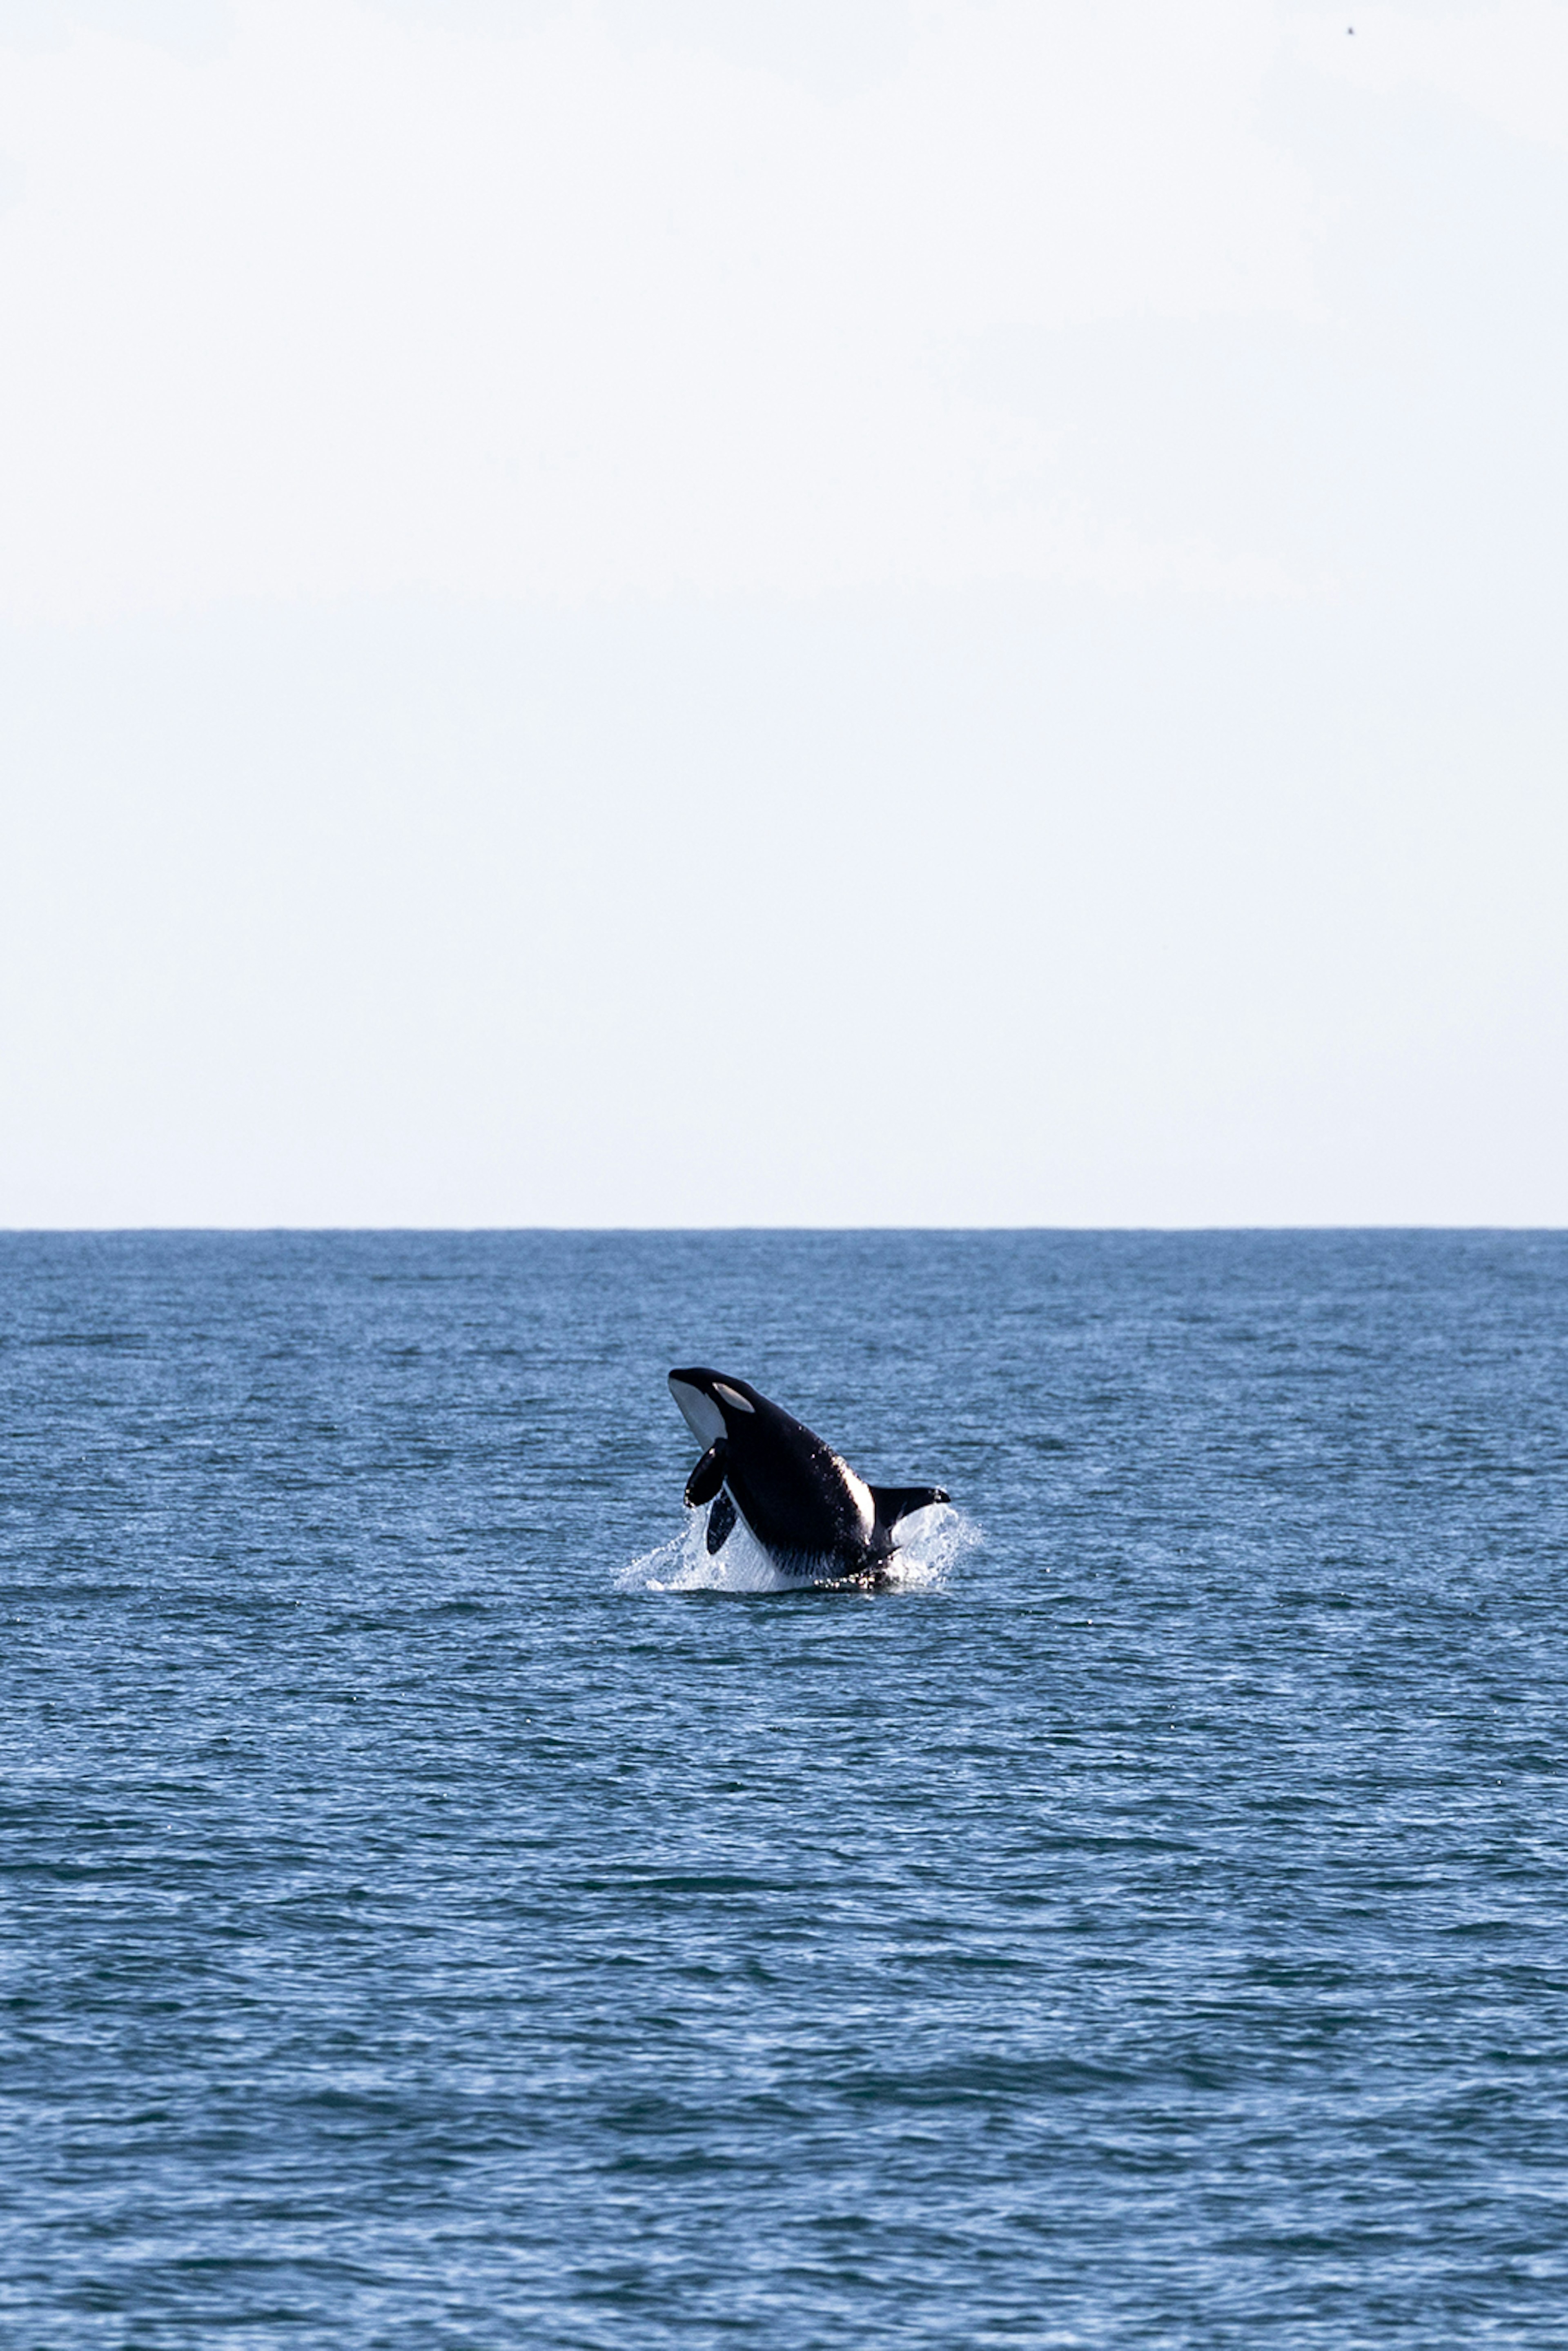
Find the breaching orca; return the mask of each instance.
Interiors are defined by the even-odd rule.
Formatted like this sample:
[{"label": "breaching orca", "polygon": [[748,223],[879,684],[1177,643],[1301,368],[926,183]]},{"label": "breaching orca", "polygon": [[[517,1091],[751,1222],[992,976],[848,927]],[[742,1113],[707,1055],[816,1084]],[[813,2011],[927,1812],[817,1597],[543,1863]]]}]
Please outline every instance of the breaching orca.
[{"label": "breaching orca", "polygon": [[714,1502],[705,1539],[710,1555],[721,1549],[739,1518],[781,1571],[810,1580],[876,1575],[895,1550],[894,1529],[910,1513],[950,1498],[938,1487],[881,1488],[867,1485],[830,1446],[742,1380],[695,1367],[669,1373],[671,1393],[696,1439],[706,1448],[687,1482],[685,1499],[689,1508]]}]

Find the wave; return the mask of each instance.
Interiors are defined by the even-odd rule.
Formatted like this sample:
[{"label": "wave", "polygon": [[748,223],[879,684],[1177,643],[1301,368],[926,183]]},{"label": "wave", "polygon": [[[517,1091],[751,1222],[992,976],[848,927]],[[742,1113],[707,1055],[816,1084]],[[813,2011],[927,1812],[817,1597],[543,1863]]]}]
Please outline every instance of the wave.
[{"label": "wave", "polygon": [[[622,1591],[655,1593],[706,1591],[745,1594],[800,1591],[841,1580],[829,1568],[821,1578],[783,1572],[739,1520],[719,1552],[710,1556],[705,1544],[711,1505],[688,1512],[680,1533],[628,1564],[616,1577],[617,1587]],[[878,1579],[889,1589],[931,1590],[944,1587],[959,1560],[980,1541],[980,1530],[952,1504],[928,1506],[901,1522],[900,1540]]]}]

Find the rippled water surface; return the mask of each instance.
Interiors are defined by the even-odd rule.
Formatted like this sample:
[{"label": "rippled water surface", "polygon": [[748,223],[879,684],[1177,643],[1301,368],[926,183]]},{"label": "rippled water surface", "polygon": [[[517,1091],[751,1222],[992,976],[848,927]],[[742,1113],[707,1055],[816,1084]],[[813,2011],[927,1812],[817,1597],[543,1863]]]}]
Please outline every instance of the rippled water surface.
[{"label": "rippled water surface", "polygon": [[[1558,2345],[1568,2338],[1568,1895],[1563,1757],[1568,1649],[1568,1238],[1524,1235],[723,1235],[14,1236],[0,1240],[4,1585],[5,2153],[0,2337],[29,2351],[178,2346],[768,2346]],[[690,1361],[738,1372],[840,1445],[868,1478],[950,1488],[966,1538],[885,1593],[664,1588],[693,1447],[663,1379]]]}]

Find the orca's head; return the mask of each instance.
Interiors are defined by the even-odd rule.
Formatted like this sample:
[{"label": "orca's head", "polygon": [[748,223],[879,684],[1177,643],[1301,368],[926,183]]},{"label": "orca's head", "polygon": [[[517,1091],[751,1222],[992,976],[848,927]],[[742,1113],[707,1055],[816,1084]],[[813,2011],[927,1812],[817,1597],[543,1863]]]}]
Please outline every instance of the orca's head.
[{"label": "orca's head", "polygon": [[703,1367],[671,1371],[668,1377],[671,1393],[693,1433],[705,1449],[722,1438],[726,1438],[755,1414],[764,1400],[745,1381],[730,1378]]}]

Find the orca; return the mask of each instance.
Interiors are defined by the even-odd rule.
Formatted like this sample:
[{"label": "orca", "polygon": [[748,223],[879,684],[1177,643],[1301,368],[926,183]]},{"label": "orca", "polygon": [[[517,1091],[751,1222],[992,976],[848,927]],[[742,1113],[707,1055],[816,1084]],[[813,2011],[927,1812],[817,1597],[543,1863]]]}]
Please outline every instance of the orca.
[{"label": "orca", "polygon": [[706,1448],[685,1486],[685,1503],[693,1508],[712,1502],[705,1541],[710,1555],[720,1551],[739,1519],[781,1572],[805,1581],[877,1580],[895,1549],[895,1529],[909,1514],[950,1498],[936,1486],[891,1488],[870,1486],[828,1444],[741,1379],[701,1367],[670,1372],[671,1394],[696,1439]]}]

